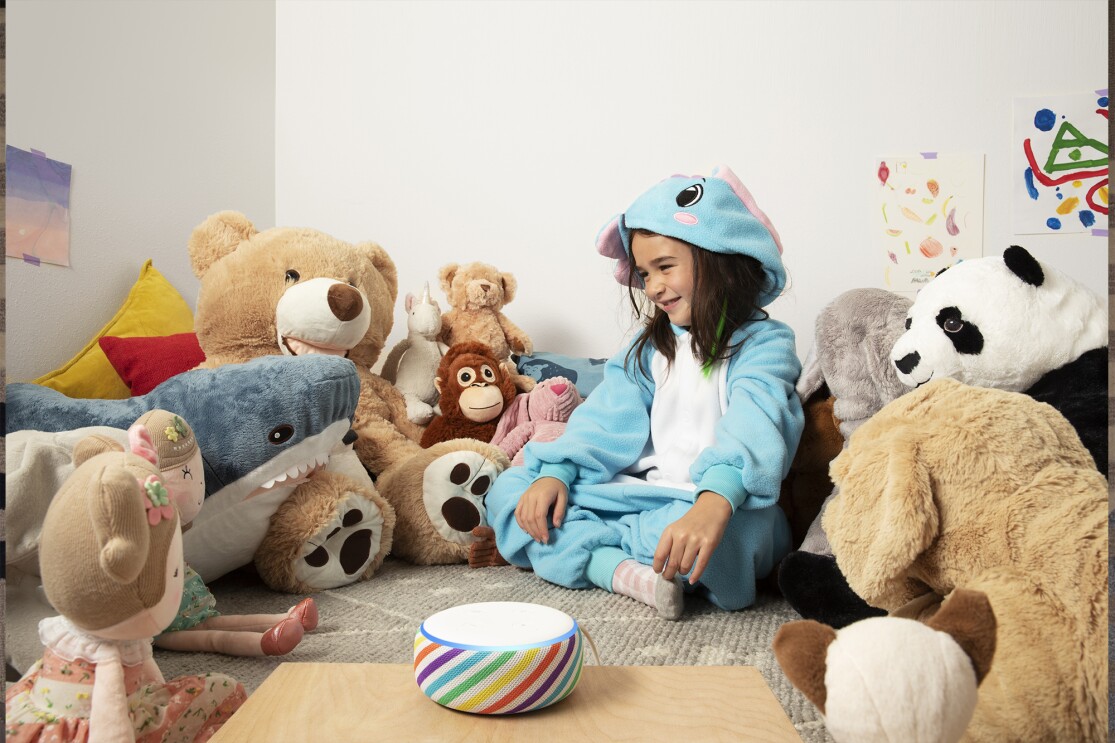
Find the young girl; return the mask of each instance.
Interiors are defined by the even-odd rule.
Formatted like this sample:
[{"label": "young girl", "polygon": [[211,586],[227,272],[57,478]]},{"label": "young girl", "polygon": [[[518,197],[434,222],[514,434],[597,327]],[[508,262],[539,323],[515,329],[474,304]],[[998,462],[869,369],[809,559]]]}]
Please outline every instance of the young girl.
[{"label": "young girl", "polygon": [[529,568],[548,581],[572,588],[596,586],[641,600],[667,619],[677,619],[682,612],[683,577],[722,609],[735,610],[754,603],[756,580],[766,577],[791,546],[788,524],[776,502],[803,428],[803,413],[794,388],[800,369],[792,330],[760,309],[778,297],[786,282],[778,235],[745,186],[724,166],[708,177],[670,177],[650,189],[600,232],[598,250],[618,260],[616,279],[627,285],[637,315],[642,315],[637,288],[652,305],[641,333],[605,365],[604,380],[571,416],[564,434],[554,442],[526,446],[525,465],[504,471],[485,499],[499,554],[512,564]]}]

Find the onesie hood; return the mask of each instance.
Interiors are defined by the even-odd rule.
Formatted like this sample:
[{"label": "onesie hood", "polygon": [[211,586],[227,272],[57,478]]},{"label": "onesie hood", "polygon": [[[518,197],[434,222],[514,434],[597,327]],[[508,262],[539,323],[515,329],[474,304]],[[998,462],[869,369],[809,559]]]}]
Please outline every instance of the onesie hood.
[{"label": "onesie hood", "polygon": [[630,267],[631,233],[633,229],[643,229],[681,240],[713,252],[748,255],[759,261],[766,275],[768,286],[758,299],[759,306],[765,306],[780,295],[786,284],[786,272],[781,258],[782,248],[779,236],[767,216],[758,207],[750,192],[727,166],[721,165],[713,170],[709,177],[676,175],[661,181],[635,200],[627,210],[610,220],[597,236],[597,249],[602,255],[617,260],[614,274],[617,281],[627,286]]}]

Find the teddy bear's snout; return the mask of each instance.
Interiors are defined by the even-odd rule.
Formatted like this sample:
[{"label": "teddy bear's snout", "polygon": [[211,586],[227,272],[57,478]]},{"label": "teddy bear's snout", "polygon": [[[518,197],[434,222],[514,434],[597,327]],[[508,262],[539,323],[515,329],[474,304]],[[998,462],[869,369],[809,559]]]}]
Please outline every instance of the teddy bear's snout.
[{"label": "teddy bear's snout", "polygon": [[346,284],[336,283],[329,288],[327,295],[328,306],[332,312],[339,320],[347,322],[359,316],[363,308],[363,300],[360,292],[353,287]]},{"label": "teddy bear's snout", "polygon": [[488,306],[498,301],[498,296],[492,291],[496,288],[494,283],[484,280],[476,280],[471,282],[467,285],[466,294],[468,298],[468,303],[475,303],[481,306]]}]

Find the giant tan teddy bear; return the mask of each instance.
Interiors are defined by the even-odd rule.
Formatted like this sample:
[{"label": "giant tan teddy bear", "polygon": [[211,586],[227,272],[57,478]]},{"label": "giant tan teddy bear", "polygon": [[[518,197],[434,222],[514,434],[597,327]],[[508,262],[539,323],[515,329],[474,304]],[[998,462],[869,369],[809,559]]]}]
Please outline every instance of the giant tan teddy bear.
[{"label": "giant tan teddy bear", "polygon": [[974,715],[964,741],[1107,741],[1108,708],[1107,627],[1107,483],[1071,424],[1052,407],[1021,393],[974,387],[944,377],[903,395],[870,418],[851,437],[849,446],[834,460],[831,471],[839,490],[822,518],[839,566],[852,588],[869,603],[901,617],[926,620],[934,614],[941,598],[960,588],[986,594],[998,625],[994,660],[980,688]]},{"label": "giant tan teddy bear", "polygon": [[[360,378],[360,395],[354,419],[356,467],[336,466],[361,489],[377,490],[390,506],[385,509],[338,509],[344,492],[355,488],[335,486],[325,493],[311,493],[302,486],[273,514],[271,529],[260,549],[280,568],[268,583],[282,590],[302,592],[349,583],[361,576],[350,571],[370,545],[379,547],[390,544],[391,553],[418,564],[465,562],[473,540],[471,529],[484,523],[483,498],[491,482],[509,463],[497,447],[466,440],[447,442],[433,459],[417,444],[423,430],[408,419],[402,393],[372,371],[392,327],[397,288],[396,267],[384,248],[370,241],[354,245],[313,229],[281,227],[258,231],[245,215],[228,210],[209,217],[193,231],[188,245],[193,268],[201,283],[194,328],[209,367],[243,362],[264,355],[334,354],[354,361]],[[327,583],[315,578],[324,570],[333,571]],[[368,472],[378,479],[373,488]]]}]

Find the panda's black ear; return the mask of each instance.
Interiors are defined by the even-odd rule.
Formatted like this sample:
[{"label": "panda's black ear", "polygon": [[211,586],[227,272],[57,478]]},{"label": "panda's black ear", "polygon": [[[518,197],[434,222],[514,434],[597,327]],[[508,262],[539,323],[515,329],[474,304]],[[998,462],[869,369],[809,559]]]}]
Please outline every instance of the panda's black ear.
[{"label": "panda's black ear", "polygon": [[1040,265],[1027,250],[1020,246],[1015,245],[1008,248],[1003,255],[1004,261],[1007,267],[1024,282],[1038,287],[1044,283],[1044,274]]}]

